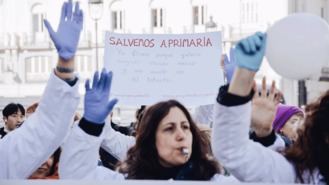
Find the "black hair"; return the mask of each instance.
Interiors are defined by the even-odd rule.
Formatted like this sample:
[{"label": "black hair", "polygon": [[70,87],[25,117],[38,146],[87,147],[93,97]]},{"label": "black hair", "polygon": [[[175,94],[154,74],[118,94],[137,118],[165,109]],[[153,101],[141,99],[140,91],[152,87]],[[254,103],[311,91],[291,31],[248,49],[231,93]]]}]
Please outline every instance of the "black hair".
[{"label": "black hair", "polygon": [[11,103],[7,105],[6,105],[2,112],[4,118],[5,116],[6,118],[11,115],[17,113],[19,110],[25,117],[25,110],[23,106],[21,104],[17,103]]},{"label": "black hair", "polygon": [[[159,102],[149,107],[145,110],[137,128],[136,140],[136,144],[128,150],[126,159],[119,167],[119,172],[127,174],[127,179],[157,179],[168,178],[162,176],[163,172],[163,167],[159,162],[159,156],[156,145],[156,133],[162,119],[167,116],[172,108],[178,108],[184,113],[189,124],[192,137],[192,153],[189,160],[193,163],[194,167],[189,176],[185,180],[210,180],[215,174],[220,173],[221,166],[216,160],[207,154],[210,154],[209,141],[205,134],[200,131],[187,109],[182,104],[175,100],[169,100],[160,102]],[[174,166],[179,168],[182,166]]]}]

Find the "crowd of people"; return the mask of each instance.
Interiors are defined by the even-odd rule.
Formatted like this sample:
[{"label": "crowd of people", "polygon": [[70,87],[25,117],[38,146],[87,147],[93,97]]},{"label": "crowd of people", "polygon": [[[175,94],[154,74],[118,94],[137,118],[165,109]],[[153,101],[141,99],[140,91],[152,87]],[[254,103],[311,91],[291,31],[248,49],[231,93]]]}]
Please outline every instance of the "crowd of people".
[{"label": "crowd of people", "polygon": [[188,180],[211,181],[226,183],[253,182],[274,183],[298,183],[329,184],[329,91],[305,108],[284,104],[281,93],[273,81],[269,88],[264,77],[260,86],[255,83],[254,78],[263,61],[267,37],[265,33],[257,33],[239,41],[230,52],[230,57],[223,57],[223,66],[227,83],[219,88],[218,96],[214,98],[214,104],[196,113],[207,118],[200,121],[197,116],[191,114],[187,108],[176,100],[161,101],[152,105],[143,106],[137,112],[133,131],[120,128],[107,119],[118,101],[110,96],[113,73],[104,69],[100,72],[95,72],[91,84],[89,80],[85,81],[84,110],[82,118],[76,114],[79,99],[78,86],[80,80],[74,70],[74,59],[83,23],[83,13],[78,3],[74,4],[70,0],[63,4],[58,28],[56,32],[46,19],[44,23],[55,46],[59,56],[56,68],[51,73],[42,97],[39,102],[26,109],[20,103],[10,103],[2,110],[4,127],[0,129],[0,179],[53,179],[124,180],[128,179],[175,180]]}]

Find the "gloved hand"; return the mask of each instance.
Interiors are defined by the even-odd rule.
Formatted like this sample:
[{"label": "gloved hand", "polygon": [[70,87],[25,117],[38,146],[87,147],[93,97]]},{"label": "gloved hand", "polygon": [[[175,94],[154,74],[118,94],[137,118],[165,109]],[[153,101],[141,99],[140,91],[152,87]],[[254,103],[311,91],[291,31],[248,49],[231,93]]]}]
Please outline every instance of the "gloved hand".
[{"label": "gloved hand", "polygon": [[85,86],[86,92],[84,100],[84,114],[83,116],[86,120],[96,124],[104,124],[106,118],[112,110],[115,105],[118,101],[117,99],[113,99],[109,101],[109,97],[110,93],[112,78],[112,72],[107,72],[104,68],[101,74],[99,79],[99,76],[98,71],[94,73],[92,88],[91,89],[89,83],[89,79],[86,81]]},{"label": "gloved hand", "polygon": [[227,82],[228,83],[230,83],[232,78],[237,64],[236,64],[234,56],[234,50],[232,47],[230,50],[230,59],[228,59],[228,57],[225,53],[224,60],[224,71]]},{"label": "gloved hand", "polygon": [[67,60],[72,59],[76,52],[83,23],[83,13],[81,9],[80,10],[78,1],[75,5],[75,9],[72,15],[72,0],[68,0],[70,1],[64,3],[62,7],[60,21],[57,32],[55,32],[50,24],[47,20],[44,20],[45,27],[46,27],[52,40],[53,41],[56,48],[60,57],[65,60]]},{"label": "gloved hand", "polygon": [[237,63],[240,68],[244,68],[253,71],[258,71],[264,56],[266,43],[266,34],[259,32],[258,32],[253,35],[239,41],[234,50],[234,52],[235,58]]}]

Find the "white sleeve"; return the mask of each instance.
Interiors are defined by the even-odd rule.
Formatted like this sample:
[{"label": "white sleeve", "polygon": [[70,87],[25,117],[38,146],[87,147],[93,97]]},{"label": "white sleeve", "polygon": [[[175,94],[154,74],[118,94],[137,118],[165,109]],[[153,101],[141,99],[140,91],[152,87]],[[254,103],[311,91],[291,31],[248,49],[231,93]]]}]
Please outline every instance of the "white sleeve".
[{"label": "white sleeve", "polygon": [[47,83],[45,90],[35,113],[28,118],[21,127],[6,135],[0,142],[0,179],[20,179],[27,178],[39,167],[44,163],[61,144],[68,130],[70,125],[73,121],[73,117],[79,102],[78,86],[78,82],[72,87],[52,73]]},{"label": "white sleeve", "polygon": [[251,118],[251,105],[250,102],[242,105],[229,107],[218,104],[215,105],[215,109],[212,141],[212,146],[214,154],[221,164],[234,176],[238,179],[244,182],[290,183],[294,183],[296,177],[293,165],[282,155],[253,141],[249,140],[249,130]]},{"label": "white sleeve", "polygon": [[62,145],[62,149],[61,158],[59,164],[59,174],[61,179],[70,179],[101,180],[124,180],[124,175],[101,166],[98,166],[99,152],[100,145],[102,141],[103,134],[98,137],[90,135],[86,133],[77,125],[75,125],[64,144]]},{"label": "white sleeve", "polygon": [[135,145],[135,137],[129,136],[127,136],[117,131],[116,131],[112,128],[110,123],[106,123],[104,129],[105,133],[104,138],[101,144],[101,147],[112,155],[120,161],[123,161],[126,157],[127,152],[131,147]]}]

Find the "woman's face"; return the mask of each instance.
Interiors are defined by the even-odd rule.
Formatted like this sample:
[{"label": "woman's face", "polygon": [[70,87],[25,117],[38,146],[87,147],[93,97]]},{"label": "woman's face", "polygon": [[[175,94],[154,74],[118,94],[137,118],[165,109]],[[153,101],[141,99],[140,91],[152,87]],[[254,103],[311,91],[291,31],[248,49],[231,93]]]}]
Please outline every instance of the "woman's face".
[{"label": "woman's face", "polygon": [[[182,110],[177,107],[172,107],[169,112],[161,121],[156,131],[156,147],[158,152],[160,164],[165,167],[172,167],[181,165],[187,162],[191,156],[192,150],[192,134],[190,128],[190,124]],[[185,155],[183,152],[183,150],[188,151]]]},{"label": "woman's face", "polygon": [[290,118],[285,124],[282,128],[281,130],[282,134],[294,141],[296,141],[298,137],[298,132],[297,134],[298,129],[300,129],[304,119],[303,120],[303,116],[298,114],[296,114],[290,117]]}]

